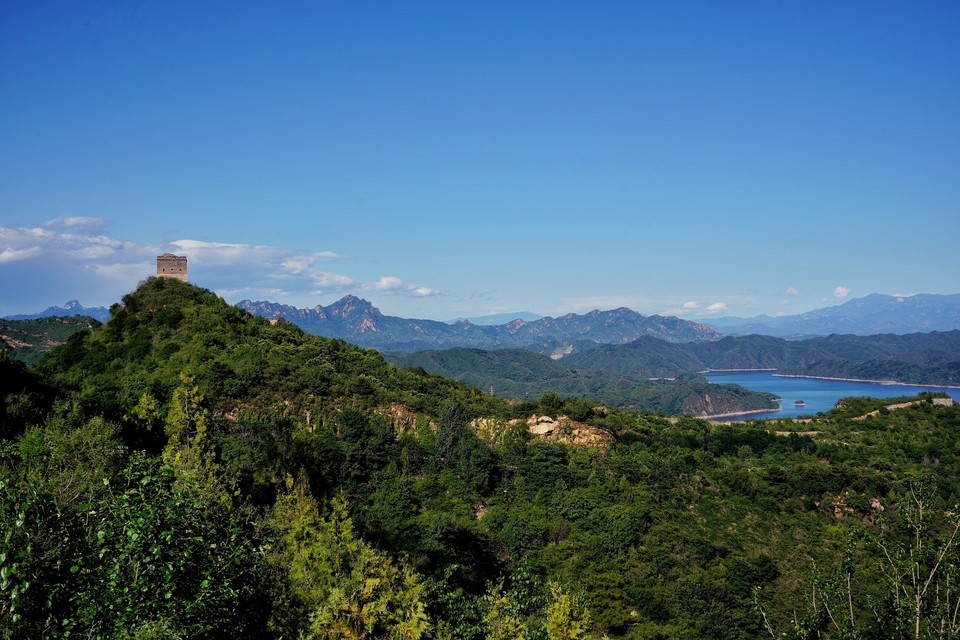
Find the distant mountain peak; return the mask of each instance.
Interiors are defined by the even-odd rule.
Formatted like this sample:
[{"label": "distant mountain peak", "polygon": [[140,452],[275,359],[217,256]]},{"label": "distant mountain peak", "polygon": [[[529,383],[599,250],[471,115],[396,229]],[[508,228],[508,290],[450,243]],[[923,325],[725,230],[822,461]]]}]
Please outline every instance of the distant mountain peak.
[{"label": "distant mountain peak", "polygon": [[336,302],[326,308],[328,314],[332,316],[344,318],[360,313],[370,316],[377,317],[382,316],[380,310],[367,300],[348,294]]},{"label": "distant mountain peak", "polygon": [[81,315],[91,317],[101,322],[105,322],[110,316],[110,310],[104,307],[95,307],[89,308],[85,307],[76,299],[68,300],[62,307],[52,306],[39,313],[12,315],[5,318],[11,320],[28,320],[61,316],[70,316]]},{"label": "distant mountain peak", "polygon": [[255,315],[285,318],[311,333],[340,339],[364,346],[386,350],[407,351],[423,349],[461,347],[486,349],[491,348],[531,347],[547,342],[569,342],[581,340],[600,344],[628,342],[642,335],[651,335],[673,342],[716,340],[721,336],[708,326],[670,317],[651,321],[638,313],[623,307],[610,311],[594,310],[584,315],[569,313],[558,318],[540,317],[531,320],[516,318],[496,324],[477,324],[464,320],[452,323],[420,319],[409,319],[383,315],[371,302],[353,295],[347,295],[329,306],[310,309],[295,309],[286,305],[242,302],[237,305]]},{"label": "distant mountain peak", "polygon": [[717,330],[738,335],[753,333],[792,338],[819,336],[837,333],[859,335],[924,333],[934,331],[948,331],[960,328],[960,294],[917,294],[908,296],[879,294],[874,293],[839,304],[794,315],[771,316],[758,316],[750,318],[718,318],[708,322]]}]

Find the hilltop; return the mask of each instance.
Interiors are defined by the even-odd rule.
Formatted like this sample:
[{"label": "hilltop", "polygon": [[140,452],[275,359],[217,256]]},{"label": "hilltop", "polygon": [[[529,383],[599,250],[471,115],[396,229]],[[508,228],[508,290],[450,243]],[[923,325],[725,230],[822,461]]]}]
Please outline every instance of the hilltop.
[{"label": "hilltop", "polygon": [[[50,354],[40,366],[57,372],[55,377],[73,387],[91,389],[91,399],[105,415],[123,420],[123,404],[138,402],[145,396],[159,403],[167,402],[182,372],[188,371],[217,414],[232,415],[245,411],[254,415],[279,411],[292,416],[319,415],[349,406],[370,409],[399,402],[413,411],[423,411],[436,415],[443,401],[454,397],[477,412],[496,413],[505,411],[506,405],[460,383],[390,365],[376,352],[333,339],[309,335],[293,324],[256,318],[200,287],[165,278],[151,278],[112,308],[110,322],[72,335],[62,349]],[[124,372],[122,376],[115,375],[118,367]]]}]

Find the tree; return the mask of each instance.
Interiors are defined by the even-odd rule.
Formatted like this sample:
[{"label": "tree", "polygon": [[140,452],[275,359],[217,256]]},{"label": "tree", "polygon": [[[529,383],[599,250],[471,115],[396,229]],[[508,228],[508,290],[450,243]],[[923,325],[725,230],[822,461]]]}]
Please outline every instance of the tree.
[{"label": "tree", "polygon": [[309,621],[305,624],[296,620],[277,621],[281,631],[307,638],[346,638],[354,640],[383,637],[410,640],[419,639],[428,626],[420,580],[405,562],[396,563],[371,547],[354,533],[346,502],[342,497],[332,500],[330,518],[320,518],[315,500],[309,494],[304,483],[288,480],[288,493],[277,500],[270,522],[278,537],[270,562],[286,571],[290,592]]},{"label": "tree", "polygon": [[486,617],[486,622],[488,627],[487,640],[526,640],[527,629],[516,609],[515,605],[503,591],[503,584],[499,583],[485,598],[489,607]]},{"label": "tree", "polygon": [[69,569],[70,580],[65,586],[70,601],[69,614],[58,622],[64,633],[85,637],[113,637],[128,630],[143,638],[149,629],[168,628],[169,635],[195,638],[220,637],[226,633],[249,637],[263,632],[270,611],[253,604],[264,599],[256,577],[261,560],[251,525],[242,512],[208,500],[200,487],[173,476],[169,468],[159,466],[159,460],[135,453],[126,470],[110,481],[110,494],[90,504],[82,519],[86,524],[85,545],[76,556],[60,558]]},{"label": "tree", "polygon": [[[882,552],[881,568],[888,583],[894,611],[900,612],[901,619],[915,640],[924,637],[956,637],[960,632],[960,596],[956,552],[960,527],[960,515],[955,510],[949,514],[939,514],[932,507],[928,488],[922,484],[911,487],[899,510],[899,524],[909,536],[905,544],[896,546],[889,526],[885,528],[875,542]],[[946,515],[946,524],[938,534],[936,527],[937,515]]]},{"label": "tree", "polygon": [[208,414],[203,405],[203,396],[190,374],[182,373],[180,377],[181,384],[174,392],[166,420],[165,429],[168,439],[162,455],[164,463],[172,470],[178,482],[192,485],[203,490],[206,498],[225,506],[230,504],[230,496],[223,487],[217,472],[218,468],[208,437]]},{"label": "tree", "polygon": [[546,611],[546,627],[549,640],[575,640],[586,637],[590,624],[590,614],[579,598],[574,597],[558,583],[550,583],[551,599]]}]

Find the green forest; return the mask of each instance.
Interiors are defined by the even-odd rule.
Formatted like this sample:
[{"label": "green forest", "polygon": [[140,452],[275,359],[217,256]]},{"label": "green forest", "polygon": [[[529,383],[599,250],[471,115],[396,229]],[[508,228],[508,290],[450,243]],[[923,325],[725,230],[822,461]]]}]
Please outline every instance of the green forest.
[{"label": "green forest", "polygon": [[683,373],[676,379],[654,380],[568,366],[564,362],[522,349],[487,350],[456,348],[447,350],[406,353],[386,353],[385,357],[394,364],[421,367],[430,372],[454,378],[507,398],[534,399],[547,392],[576,397],[586,397],[612,407],[701,416],[744,413],[763,409],[775,410],[779,407],[773,394],[751,391],[739,385],[709,383],[700,373]]},{"label": "green forest", "polygon": [[[87,638],[616,639],[856,639],[951,638],[960,635],[960,512],[960,409],[931,394],[892,400],[846,399],[841,407],[807,422],[775,421],[717,424],[693,418],[606,409],[589,398],[545,393],[533,401],[508,401],[416,367],[396,368],[375,351],[308,334],[288,323],[255,318],[205,290],[173,279],[149,279],[113,307],[109,322],[79,331],[31,365],[0,355],[0,638]],[[524,420],[539,415],[567,417],[613,434],[597,446],[576,446],[534,437]],[[494,433],[474,428],[478,418],[503,426]]]}]

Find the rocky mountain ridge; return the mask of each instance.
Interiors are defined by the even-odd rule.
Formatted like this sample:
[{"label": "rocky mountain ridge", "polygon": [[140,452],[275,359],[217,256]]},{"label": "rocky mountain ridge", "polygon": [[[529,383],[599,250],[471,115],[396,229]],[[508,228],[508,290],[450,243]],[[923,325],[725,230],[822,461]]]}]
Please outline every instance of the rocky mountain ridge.
[{"label": "rocky mountain ridge", "polygon": [[451,323],[422,319],[408,319],[385,315],[369,302],[352,295],[348,295],[327,307],[317,306],[311,309],[298,309],[288,305],[262,301],[243,300],[236,305],[256,316],[286,319],[310,333],[340,339],[363,346],[396,351],[462,347],[485,348],[535,347],[547,343],[571,344],[577,341],[588,341],[599,344],[626,344],[644,335],[676,343],[718,340],[722,335],[705,324],[659,315],[645,316],[626,308],[605,311],[595,310],[585,314],[571,314],[528,321],[519,318],[500,325],[476,325],[467,320]]},{"label": "rocky mountain ridge", "polygon": [[110,317],[110,310],[105,307],[84,307],[78,300],[74,299],[67,302],[62,306],[52,306],[39,313],[31,314],[22,314],[6,316],[5,319],[10,320],[33,320],[42,318],[59,317],[87,316],[104,323]]}]

